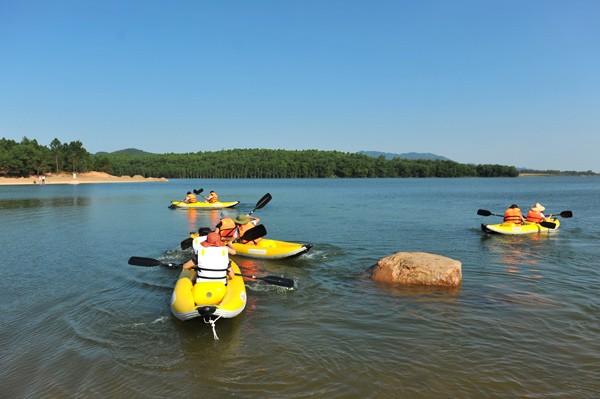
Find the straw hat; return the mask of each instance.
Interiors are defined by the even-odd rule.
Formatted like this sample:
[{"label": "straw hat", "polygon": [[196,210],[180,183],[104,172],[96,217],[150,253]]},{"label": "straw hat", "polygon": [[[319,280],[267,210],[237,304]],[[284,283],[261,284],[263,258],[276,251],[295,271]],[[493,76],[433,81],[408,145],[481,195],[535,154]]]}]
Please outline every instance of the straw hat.
[{"label": "straw hat", "polygon": [[531,210],[535,212],[542,212],[546,209],[540,203],[536,203],[535,205],[531,207]]}]

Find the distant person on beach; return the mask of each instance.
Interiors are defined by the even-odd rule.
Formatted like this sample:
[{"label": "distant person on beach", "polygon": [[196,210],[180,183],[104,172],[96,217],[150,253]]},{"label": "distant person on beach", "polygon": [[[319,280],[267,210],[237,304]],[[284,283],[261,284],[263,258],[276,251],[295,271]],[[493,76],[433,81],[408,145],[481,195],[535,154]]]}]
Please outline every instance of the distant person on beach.
[{"label": "distant person on beach", "polygon": [[525,222],[525,218],[523,216],[517,204],[513,204],[505,211],[504,216],[504,222],[513,223],[519,225],[523,224]]},{"label": "distant person on beach", "polygon": [[188,190],[186,198],[181,202],[188,203],[195,203],[197,202],[197,198],[196,195],[189,191]]},{"label": "distant person on beach", "polygon": [[73,172],[73,179],[76,180],[77,179],[77,175],[76,172]]}]

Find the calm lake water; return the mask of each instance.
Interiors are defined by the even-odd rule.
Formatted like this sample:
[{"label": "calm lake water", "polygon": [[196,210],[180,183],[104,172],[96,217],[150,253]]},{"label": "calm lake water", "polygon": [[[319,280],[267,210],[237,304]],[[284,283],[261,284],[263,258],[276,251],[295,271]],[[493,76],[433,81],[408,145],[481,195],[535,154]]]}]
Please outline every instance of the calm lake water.
[{"label": "calm lake water", "polygon": [[[533,177],[512,179],[421,179],[175,180],[165,183],[149,183],[0,187],[0,301],[2,308],[0,336],[0,398],[161,398],[165,397],[248,398],[481,398],[595,398],[600,390],[600,179],[587,177]],[[241,200],[240,206],[224,215],[250,211],[265,193],[272,193],[271,203],[254,213],[267,226],[269,238],[313,243],[313,250],[297,258],[272,261],[237,258],[242,270],[294,278],[299,288],[289,290],[259,282],[248,283],[248,307],[239,317],[215,323],[220,340],[214,340],[211,328],[200,320],[181,322],[170,315],[169,302],[178,271],[160,267],[148,268],[127,265],[130,256],[142,256],[183,263],[190,255],[178,247],[189,231],[215,223],[219,212],[171,210],[166,207],[193,188],[218,191],[222,200]],[[463,281],[459,289],[387,287],[379,285],[364,277],[364,271],[383,257],[399,251],[425,251],[462,261]],[[480,208],[499,214],[513,202],[525,209],[538,200],[553,214],[570,209],[575,217],[562,220],[561,230],[551,235],[513,236],[485,236],[479,224],[499,221],[498,216],[482,217],[475,213]]]}]

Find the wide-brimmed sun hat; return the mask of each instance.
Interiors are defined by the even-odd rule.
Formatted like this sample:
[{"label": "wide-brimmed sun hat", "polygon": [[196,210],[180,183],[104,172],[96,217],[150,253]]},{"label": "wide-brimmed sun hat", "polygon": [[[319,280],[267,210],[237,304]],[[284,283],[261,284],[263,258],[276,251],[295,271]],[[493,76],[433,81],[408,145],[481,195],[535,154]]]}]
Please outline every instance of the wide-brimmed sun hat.
[{"label": "wide-brimmed sun hat", "polygon": [[219,234],[215,232],[212,232],[207,235],[206,240],[201,242],[201,245],[205,247],[209,247],[213,246],[216,247],[223,246],[227,245],[225,243],[221,241],[221,238]]},{"label": "wide-brimmed sun hat", "polygon": [[543,212],[545,209],[546,208],[539,203],[537,203],[531,207],[531,210],[535,212]]},{"label": "wide-brimmed sun hat", "polygon": [[245,224],[251,221],[251,219],[249,216],[242,214],[238,214],[234,220],[234,222],[237,224]]}]

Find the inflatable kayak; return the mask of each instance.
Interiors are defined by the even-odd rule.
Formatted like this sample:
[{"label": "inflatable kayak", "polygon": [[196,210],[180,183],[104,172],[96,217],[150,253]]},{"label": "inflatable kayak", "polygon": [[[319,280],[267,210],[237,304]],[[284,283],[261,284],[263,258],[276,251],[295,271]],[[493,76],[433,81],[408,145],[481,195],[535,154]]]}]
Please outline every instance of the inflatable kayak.
[{"label": "inflatable kayak", "polygon": [[263,238],[255,245],[237,243],[233,243],[233,247],[236,251],[236,255],[253,258],[276,259],[286,258],[300,255],[307,252],[312,248],[311,244],[294,243]]},{"label": "inflatable kayak", "polygon": [[519,225],[514,223],[506,222],[495,224],[481,224],[481,228],[483,232],[496,234],[517,235],[525,234],[548,233],[558,230],[560,223],[558,219],[549,219],[548,221],[539,223],[529,222],[525,222],[525,224]]},{"label": "inflatable kayak", "polygon": [[236,276],[228,281],[227,286],[219,282],[200,282],[193,284],[197,274],[195,270],[182,270],[174,288],[171,300],[171,311],[176,318],[184,321],[199,317],[212,324],[214,329],[214,320],[220,318],[232,318],[240,314],[245,308],[247,299],[244,280],[240,273],[239,267],[232,261],[231,266]]},{"label": "inflatable kayak", "polygon": [[172,201],[168,208],[175,209],[210,209],[208,210],[217,209],[229,208],[234,207],[240,203],[240,201],[220,202],[211,203],[205,202],[187,203],[180,201]]}]

